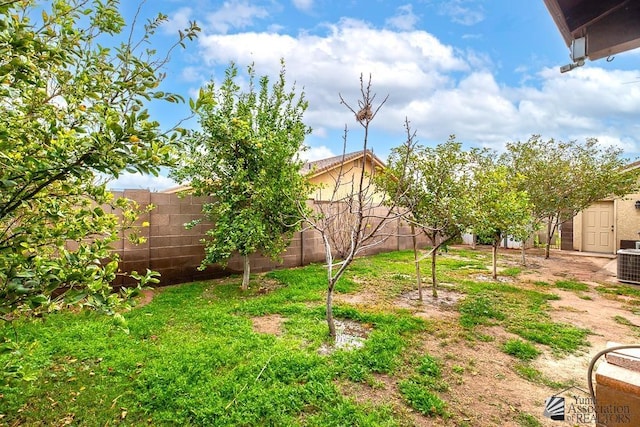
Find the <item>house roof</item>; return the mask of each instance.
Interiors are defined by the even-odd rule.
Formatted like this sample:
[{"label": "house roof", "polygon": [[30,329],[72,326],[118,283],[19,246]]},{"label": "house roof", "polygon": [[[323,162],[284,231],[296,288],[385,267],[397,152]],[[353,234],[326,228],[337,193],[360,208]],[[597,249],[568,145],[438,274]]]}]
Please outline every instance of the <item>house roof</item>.
[{"label": "house roof", "polygon": [[161,191],[161,193],[173,194],[189,190],[192,188],[189,184],[185,184],[187,185],[180,185],[173,187],[171,187]]},{"label": "house roof", "polygon": [[624,171],[631,171],[640,168],[640,160],[636,161],[635,161],[625,166]]},{"label": "house roof", "polygon": [[640,27],[637,23],[640,19],[640,3],[636,0],[543,0],[547,7],[567,46],[571,47],[573,41],[584,37],[585,42],[584,53],[591,61],[636,48],[640,46]]},{"label": "house roof", "polygon": [[[300,172],[303,174],[308,174],[310,178],[318,176],[331,170],[339,168],[341,164],[353,161],[366,156],[366,160],[372,162],[374,166],[383,167],[386,165],[370,150],[361,150],[353,152],[309,162],[305,162],[302,167]],[[191,189],[190,184],[171,187],[161,192],[171,194],[189,190]]]},{"label": "house roof", "polygon": [[315,177],[334,169],[338,168],[344,163],[351,162],[351,161],[366,157],[366,160],[371,162],[374,166],[383,167],[385,166],[384,162],[377,157],[371,150],[361,150],[349,153],[315,161],[307,162],[303,165],[301,172],[304,173],[309,173],[310,177]]}]

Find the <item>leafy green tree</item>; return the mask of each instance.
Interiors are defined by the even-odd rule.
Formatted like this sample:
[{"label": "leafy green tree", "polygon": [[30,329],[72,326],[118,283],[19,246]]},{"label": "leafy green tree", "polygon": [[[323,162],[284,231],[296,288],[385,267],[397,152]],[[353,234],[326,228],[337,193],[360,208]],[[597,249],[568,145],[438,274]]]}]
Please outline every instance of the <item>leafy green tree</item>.
[{"label": "leafy green tree", "polygon": [[[243,289],[247,289],[250,275],[249,255],[259,252],[276,259],[286,248],[299,225],[298,205],[304,203],[310,191],[306,179],[300,172],[302,165],[299,154],[304,147],[304,139],[311,129],[301,121],[308,104],[303,93],[297,96],[294,87],[288,92],[286,88],[284,61],[278,79],[270,88],[268,77],[260,77],[257,89],[254,66],[248,67],[249,90],[243,92],[237,81],[239,71],[234,63],[230,65],[219,88],[212,80],[201,90],[199,98],[192,106],[198,115],[201,129],[188,137],[188,147],[179,166],[172,173],[178,181],[189,183],[195,195],[211,197],[213,201],[204,205],[203,215],[214,224],[207,232],[202,268],[211,263],[226,262],[236,250],[244,259]],[[201,223],[202,218],[189,225]]]},{"label": "leafy green tree", "polygon": [[515,174],[524,178],[517,180],[519,189],[528,192],[535,230],[546,225],[546,239],[545,258],[550,257],[550,245],[559,225],[598,200],[613,196],[622,196],[633,192],[637,189],[638,170],[624,169],[627,162],[622,156],[622,150],[612,147],[603,148],[596,139],[588,139],[583,143],[574,141],[563,142],[550,139],[545,141],[535,134],[527,141],[507,144],[507,150],[502,159]]},{"label": "leafy green tree", "polygon": [[402,146],[392,150],[385,173],[379,175],[377,183],[392,198],[394,203],[407,209],[406,219],[411,225],[414,244],[414,254],[419,295],[422,301],[422,290],[415,228],[418,228],[427,235],[432,243],[432,247],[427,256],[431,256],[432,286],[433,297],[437,297],[437,287],[436,270],[437,254],[440,247],[460,235],[473,223],[472,175],[471,166],[472,153],[464,151],[453,135],[446,143],[431,147],[422,146],[415,143],[415,134],[410,131],[408,122],[406,122],[407,140]]},{"label": "leafy green tree", "polygon": [[[143,48],[165,16],[161,15],[148,23],[138,40],[132,27],[125,33],[126,26],[116,1],[58,0],[41,4],[33,0],[0,2],[0,174],[0,315],[7,319],[17,310],[52,309],[51,302],[83,304],[111,311],[120,299],[112,293],[111,283],[119,272],[117,257],[112,255],[109,245],[125,227],[134,224],[136,207],[126,200],[115,200],[105,188],[104,180],[119,175],[123,170],[157,174],[160,166],[169,163],[175,132],[163,133],[158,123],[150,118],[144,104],[152,98],[175,102],[179,97],[156,90],[164,77],[160,70],[169,58]],[[180,36],[177,44],[195,36],[196,26],[192,26]],[[148,271],[146,276],[134,275],[145,283],[153,279]]]},{"label": "leafy green tree", "polygon": [[532,220],[530,215],[531,207],[528,194],[519,188],[518,180],[525,178],[512,175],[507,166],[499,163],[491,156],[484,155],[478,158],[474,168],[474,187],[473,192],[475,199],[475,206],[473,230],[476,234],[490,237],[492,246],[492,278],[497,280],[497,251],[501,241],[508,236],[520,237],[527,232]]}]

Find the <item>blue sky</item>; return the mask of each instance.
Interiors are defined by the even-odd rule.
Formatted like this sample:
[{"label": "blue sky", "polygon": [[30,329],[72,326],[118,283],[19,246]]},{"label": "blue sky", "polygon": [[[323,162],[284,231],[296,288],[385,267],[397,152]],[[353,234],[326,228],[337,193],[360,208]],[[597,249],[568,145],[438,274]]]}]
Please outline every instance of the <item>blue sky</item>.
[{"label": "blue sky", "polygon": [[[198,39],[172,55],[163,89],[194,98],[200,86],[210,79],[220,79],[231,60],[241,67],[254,63],[258,75],[277,76],[281,57],[286,61],[287,80],[303,90],[310,104],[304,121],[313,128],[304,155],[311,160],[341,154],[343,128],[349,125],[348,152],[362,148],[358,126],[349,111],[339,103],[339,94],[356,105],[359,91],[359,75],[371,76],[377,99],[389,98],[372,125],[372,148],[384,161],[392,147],[400,145],[404,139],[403,121],[408,118],[421,144],[433,145],[446,141],[451,133],[467,146],[484,146],[500,151],[508,141],[526,140],[533,134],[564,140],[596,137],[602,144],[620,146],[631,160],[640,153],[640,85],[640,49],[616,55],[611,61],[599,60],[562,75],[558,67],[569,63],[569,52],[542,0],[419,0],[413,1],[247,0],[148,0],[142,7],[144,17],[163,12],[171,18],[156,35],[153,42],[160,51],[174,40],[178,30],[194,19],[203,30]],[[169,179],[126,174],[110,184],[112,188],[148,188],[159,190],[175,185]],[[167,128],[190,113],[186,104],[177,106],[153,105],[150,112]],[[122,10],[130,19],[138,2],[123,0]],[[194,120],[186,125],[198,126]]]}]

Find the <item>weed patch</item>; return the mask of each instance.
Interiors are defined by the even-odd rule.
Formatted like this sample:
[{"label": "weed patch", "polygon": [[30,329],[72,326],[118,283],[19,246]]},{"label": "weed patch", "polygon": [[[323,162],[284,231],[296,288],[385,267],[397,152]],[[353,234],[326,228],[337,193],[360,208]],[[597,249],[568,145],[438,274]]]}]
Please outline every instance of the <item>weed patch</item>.
[{"label": "weed patch", "polygon": [[514,366],[515,372],[520,376],[525,379],[531,382],[542,384],[555,389],[559,389],[567,386],[567,384],[553,381],[547,378],[537,369],[531,366],[527,363],[519,363]]},{"label": "weed patch", "polygon": [[433,378],[441,378],[441,373],[440,362],[435,358],[429,355],[425,355],[420,361],[420,364],[418,368],[418,372],[422,375]]},{"label": "weed patch", "polygon": [[627,285],[601,285],[595,288],[599,293],[606,294],[639,298],[640,300],[640,289]]},{"label": "weed patch", "polygon": [[567,280],[560,280],[555,282],[555,287],[559,289],[575,291],[589,291],[590,289],[589,285],[572,279]]},{"label": "weed patch", "polygon": [[510,277],[517,277],[522,271],[522,269],[518,267],[511,267],[509,268],[503,269],[500,273],[500,275]]},{"label": "weed patch", "polygon": [[505,353],[513,356],[521,360],[526,361],[532,360],[536,358],[540,353],[533,345],[527,342],[517,339],[512,339],[505,342],[502,348]]},{"label": "weed patch", "polygon": [[468,297],[461,303],[460,308],[461,317],[460,318],[460,324],[466,328],[471,329],[479,325],[487,325],[492,324],[491,320],[504,320],[505,318],[504,314],[498,309],[496,301],[484,296],[477,295],[473,295]]},{"label": "weed patch", "polygon": [[636,334],[640,335],[640,326],[637,325],[632,322],[628,319],[622,316],[616,315],[618,316],[614,316],[614,321],[619,324],[622,325],[627,326],[633,330]]},{"label": "weed patch", "polygon": [[359,382],[365,381],[374,373],[388,373],[395,369],[400,361],[400,357],[408,342],[409,334],[424,329],[424,322],[409,315],[394,316],[371,313],[362,313],[353,309],[341,308],[333,312],[339,317],[348,318],[373,325],[373,329],[362,348],[355,351],[337,351],[331,356],[336,372],[340,375],[352,381]]},{"label": "weed patch", "polygon": [[589,345],[586,338],[590,331],[586,329],[578,328],[571,325],[546,321],[528,321],[508,327],[509,331],[533,342],[546,345],[560,353],[564,352],[571,353]]},{"label": "weed patch", "polygon": [[447,415],[445,402],[441,400],[438,396],[429,390],[429,387],[421,384],[412,379],[408,379],[400,382],[398,385],[400,392],[403,397],[411,407],[423,414],[429,416],[433,416],[438,415],[443,417]]},{"label": "weed patch", "polygon": [[519,426],[522,427],[542,427],[542,425],[539,420],[530,414],[522,412],[519,412],[517,416],[516,417],[516,422],[517,420]]},{"label": "weed patch", "polygon": [[[265,294],[238,291],[235,280],[189,284],[165,289],[149,304],[126,314],[130,334],[112,327],[110,318],[88,312],[52,314],[44,320],[24,320],[15,323],[25,358],[20,375],[0,386],[3,397],[3,422],[22,424],[56,424],[68,414],[74,413],[74,422],[89,425],[115,424],[226,425],[295,425],[301,419],[321,425],[398,425],[390,407],[352,403],[339,393],[334,381],[341,376],[359,379],[376,372],[389,372],[396,367],[413,334],[425,327],[426,323],[407,314],[367,313],[348,308],[336,309],[337,315],[367,323],[376,329],[363,349],[329,357],[319,355],[316,350],[328,337],[321,301],[325,287],[318,266],[291,272],[278,271],[270,273],[270,279],[282,282]],[[254,332],[252,318],[255,314],[284,314],[286,319],[281,336]],[[0,366],[6,366],[8,355],[0,355]]]},{"label": "weed patch", "polygon": [[532,342],[546,345],[559,352],[573,352],[588,344],[586,337],[590,331],[568,325],[556,323],[549,320],[548,309],[548,301],[560,299],[558,295],[519,288],[510,284],[473,282],[465,281],[464,286],[469,294],[460,305],[460,323],[464,328],[472,329],[480,325],[488,325],[503,324],[508,331],[514,333],[527,340]]}]

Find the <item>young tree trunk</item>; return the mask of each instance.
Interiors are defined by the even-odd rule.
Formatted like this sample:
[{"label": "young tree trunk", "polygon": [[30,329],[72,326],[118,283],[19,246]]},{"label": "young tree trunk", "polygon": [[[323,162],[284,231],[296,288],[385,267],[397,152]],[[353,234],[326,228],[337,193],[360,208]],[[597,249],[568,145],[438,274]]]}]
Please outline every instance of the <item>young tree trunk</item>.
[{"label": "young tree trunk", "polygon": [[245,292],[248,288],[250,276],[250,264],[249,255],[244,255],[243,258],[243,276],[241,288]]},{"label": "young tree trunk", "polygon": [[336,335],[336,329],[332,309],[332,300],[334,285],[335,283],[331,282],[328,288],[326,302],[326,318],[329,330],[329,334],[332,339],[335,339]]},{"label": "young tree trunk", "polygon": [[438,298],[437,289],[436,266],[436,259],[438,247],[434,247],[431,256],[432,281],[432,294],[434,298]]},{"label": "young tree trunk", "polygon": [[326,235],[323,235],[323,239],[325,248],[325,258],[327,265],[327,286],[326,309],[326,318],[329,330],[329,334],[332,339],[335,339],[336,335],[336,329],[334,320],[332,307],[334,286],[337,281],[337,277],[334,277],[333,270],[333,255],[331,251],[331,246]]},{"label": "young tree trunk", "polygon": [[500,237],[496,238],[498,239],[494,239],[492,250],[492,263],[493,271],[492,276],[494,280],[497,280],[497,253],[500,240]]},{"label": "young tree trunk", "polygon": [[416,277],[418,292],[418,297],[420,302],[423,302],[423,297],[421,281],[421,277],[419,261],[419,257],[417,243],[417,239],[415,231],[415,225],[411,223],[411,229],[413,246],[414,256],[414,260],[416,272]]},{"label": "young tree trunk", "polygon": [[549,259],[550,257],[550,246],[553,232],[552,223],[552,219],[548,217],[547,226],[547,236],[545,248],[545,259]]},{"label": "young tree trunk", "polygon": [[522,241],[521,252],[521,264],[524,266],[526,266],[526,247],[525,249],[526,242],[524,241]]}]

